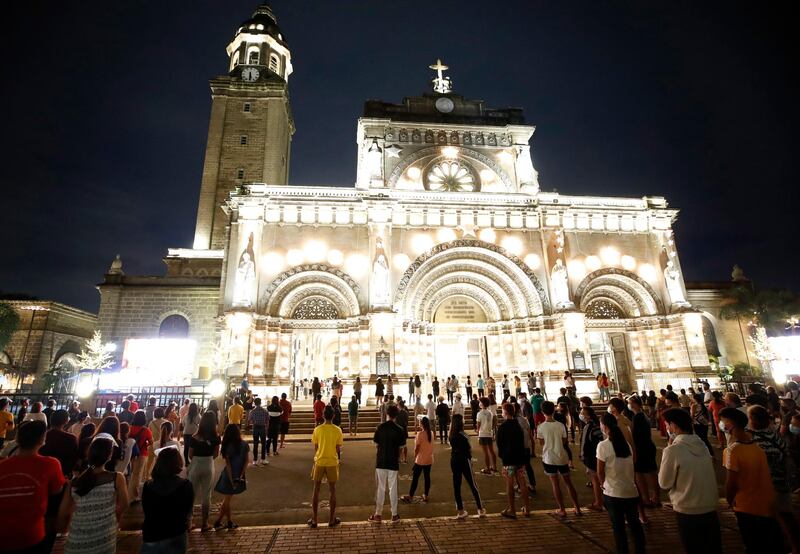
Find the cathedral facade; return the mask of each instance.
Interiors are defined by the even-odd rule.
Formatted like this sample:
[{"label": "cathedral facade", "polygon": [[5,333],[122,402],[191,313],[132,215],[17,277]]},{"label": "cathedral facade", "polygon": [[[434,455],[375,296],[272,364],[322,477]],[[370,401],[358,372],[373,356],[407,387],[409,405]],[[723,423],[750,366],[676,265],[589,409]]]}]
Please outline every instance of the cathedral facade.
[{"label": "cathedral facade", "polygon": [[[353,187],[289,186],[288,175],[293,124],[288,93],[292,65],[289,47],[269,6],[261,6],[237,31],[227,50],[230,60],[227,74],[210,80],[213,99],[193,248],[169,249],[166,276],[128,276],[117,259],[100,285],[99,326],[105,338],[119,344],[160,338],[189,343],[178,381],[202,382],[216,375],[243,376],[264,387],[281,386],[305,378],[338,376],[350,384],[358,375],[365,382],[390,373],[396,378],[466,376],[541,373],[555,384],[567,369],[577,376],[578,390],[595,391],[595,375],[604,371],[619,390],[652,388],[710,377],[708,337],[717,323],[690,301],[697,291],[687,291],[672,229],[678,213],[661,197],[626,198],[571,196],[541,190],[529,146],[535,130],[519,108],[494,108],[456,93],[441,60],[432,65],[432,91],[394,103],[367,101],[356,128],[357,180]],[[119,352],[121,365],[132,371],[138,361],[126,358],[127,347]]]}]

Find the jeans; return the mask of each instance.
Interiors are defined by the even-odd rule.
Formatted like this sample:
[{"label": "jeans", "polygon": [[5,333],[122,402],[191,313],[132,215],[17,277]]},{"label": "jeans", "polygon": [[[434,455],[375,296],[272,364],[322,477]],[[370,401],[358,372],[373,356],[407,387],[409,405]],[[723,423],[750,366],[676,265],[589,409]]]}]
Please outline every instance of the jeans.
[{"label": "jeans", "polygon": [[252,434],[253,446],[253,461],[258,460],[259,444],[261,445],[261,460],[264,460],[267,455],[268,448],[266,445],[266,427],[262,425],[253,426]]},{"label": "jeans", "polygon": [[783,542],[783,533],[776,519],[769,517],[759,516],[741,512],[735,512],[746,553],[775,552],[785,552]]},{"label": "jeans", "polygon": [[446,420],[438,419],[439,438],[442,443],[444,443],[447,441],[448,427],[448,423]]},{"label": "jeans", "polygon": [[[184,461],[185,465],[189,465],[190,460],[189,459],[189,452],[192,435],[184,434],[183,439],[184,443],[183,450]],[[145,475],[145,480],[147,477]]]},{"label": "jeans", "polygon": [[704,514],[684,514],[676,512],[679,536],[685,552],[689,554],[722,554],[719,516],[715,510]]},{"label": "jeans", "polygon": [[418,485],[420,474],[424,474],[424,495],[428,496],[430,489],[431,481],[430,479],[431,465],[419,465],[415,463],[412,469],[412,480],[410,488],[409,495],[413,497]]},{"label": "jeans", "polygon": [[214,462],[212,456],[194,456],[188,472],[188,478],[192,485],[194,490],[194,496],[195,502],[200,502],[202,506],[203,521],[207,521],[210,508],[212,490],[214,485],[213,481],[214,471]]},{"label": "jeans", "polygon": [[636,554],[644,554],[645,550],[645,537],[643,529],[638,516],[638,507],[639,497],[627,498],[621,498],[611,497],[603,494],[604,505],[610,517],[614,537],[616,545],[616,552],[619,554],[626,554],[629,552],[627,536],[625,528],[625,521],[627,521],[633,535]]},{"label": "jeans", "polygon": [[183,534],[156,542],[146,543],[142,543],[140,551],[140,554],[172,554],[185,553],[187,549],[188,536],[187,533],[183,533]]},{"label": "jeans", "polygon": [[356,398],[358,404],[361,405],[362,399],[362,395],[361,391],[356,391],[355,390],[354,395]]},{"label": "jeans", "polygon": [[448,403],[451,403],[452,405],[454,398],[454,392],[451,390],[447,390],[447,395]]},{"label": "jeans", "polygon": [[278,444],[279,426],[269,425],[267,433],[267,441],[266,448],[268,452],[271,444],[273,454],[277,453]]},{"label": "jeans", "polygon": [[398,502],[397,485],[398,471],[379,468],[376,468],[376,482],[377,486],[376,495],[376,506],[375,513],[378,514],[382,513],[385,497],[385,490],[388,481],[391,510],[392,516],[398,515]]},{"label": "jeans", "polygon": [[463,460],[459,461],[451,459],[451,469],[453,480],[453,486],[456,505],[459,511],[463,510],[463,501],[461,491],[462,478],[465,480],[470,488],[478,509],[482,508],[481,498],[478,490],[475,484],[474,479],[471,460]]}]

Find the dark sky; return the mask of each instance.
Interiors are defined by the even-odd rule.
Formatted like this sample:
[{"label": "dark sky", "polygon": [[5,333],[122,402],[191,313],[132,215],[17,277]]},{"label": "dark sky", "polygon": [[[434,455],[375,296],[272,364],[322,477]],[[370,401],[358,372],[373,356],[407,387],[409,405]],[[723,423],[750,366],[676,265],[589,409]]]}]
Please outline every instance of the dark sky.
[{"label": "dark sky", "polygon": [[[430,65],[438,56],[450,65],[455,91],[495,106],[523,106],[529,122],[538,126],[531,145],[543,188],[567,194],[664,196],[681,211],[677,225],[678,248],[687,280],[727,280],[736,262],[760,285],[798,288],[797,207],[798,112],[796,7],[780,2],[554,2],[277,0],[272,4],[292,51],[295,72],[289,80],[296,126],[290,179],[292,184],[351,185],[355,179],[357,118],[367,97],[394,101],[429,90]],[[23,292],[95,310],[99,301],[95,288],[116,253],[121,253],[128,274],[161,274],[166,247],[191,247],[210,103],[208,79],[227,70],[226,44],[258,3],[252,0],[174,1],[31,1],[8,4],[1,25],[4,68],[0,174],[3,244],[0,262],[0,290]]]}]

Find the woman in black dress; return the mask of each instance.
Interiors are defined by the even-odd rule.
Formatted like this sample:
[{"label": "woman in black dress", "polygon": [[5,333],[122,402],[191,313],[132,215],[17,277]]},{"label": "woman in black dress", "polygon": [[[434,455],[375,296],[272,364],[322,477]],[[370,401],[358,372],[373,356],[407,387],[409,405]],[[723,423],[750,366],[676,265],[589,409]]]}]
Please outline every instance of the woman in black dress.
[{"label": "woman in black dress", "polygon": [[628,406],[634,414],[632,421],[632,435],[634,443],[635,453],[634,467],[636,484],[643,504],[648,507],[661,505],[659,495],[659,490],[657,479],[656,447],[652,439],[650,423],[644,413],[641,399],[636,396],[632,396],[628,398]]},{"label": "woman in black dress", "polygon": [[475,484],[471,460],[471,446],[468,438],[464,431],[463,417],[460,413],[452,417],[449,439],[451,450],[451,459],[450,463],[453,480],[453,486],[458,518],[463,520],[468,514],[464,509],[461,491],[462,478],[467,481],[476,503],[479,517],[485,517],[486,512],[482,504],[479,492]]}]

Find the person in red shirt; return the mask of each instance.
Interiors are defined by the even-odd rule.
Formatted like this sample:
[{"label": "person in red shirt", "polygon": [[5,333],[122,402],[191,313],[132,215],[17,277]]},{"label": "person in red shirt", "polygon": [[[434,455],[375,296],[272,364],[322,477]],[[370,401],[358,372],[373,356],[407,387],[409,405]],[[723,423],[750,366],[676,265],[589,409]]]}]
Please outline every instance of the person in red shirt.
[{"label": "person in red shirt", "polygon": [[0,545],[4,550],[33,552],[50,552],[52,544],[46,536],[45,519],[49,497],[61,494],[66,482],[59,461],[54,458],[37,454],[43,445],[46,431],[46,423],[39,421],[28,421],[19,426],[16,438],[18,447],[15,455],[0,462],[0,501],[6,508],[3,513],[3,523],[0,527]]},{"label": "person in red shirt", "polygon": [[130,404],[130,411],[134,413],[138,411],[139,409],[139,405],[135,398],[133,394],[129,394],[126,399],[127,399]]},{"label": "person in red shirt", "polygon": [[284,448],[285,444],[285,435],[289,432],[290,417],[292,410],[292,404],[287,398],[287,393],[282,393],[279,403],[282,411],[280,418],[280,448]]},{"label": "person in red shirt", "polygon": [[315,420],[316,425],[321,425],[324,421],[324,410],[326,405],[324,401],[322,401],[322,395],[317,393],[316,399],[313,405],[313,409]]}]

